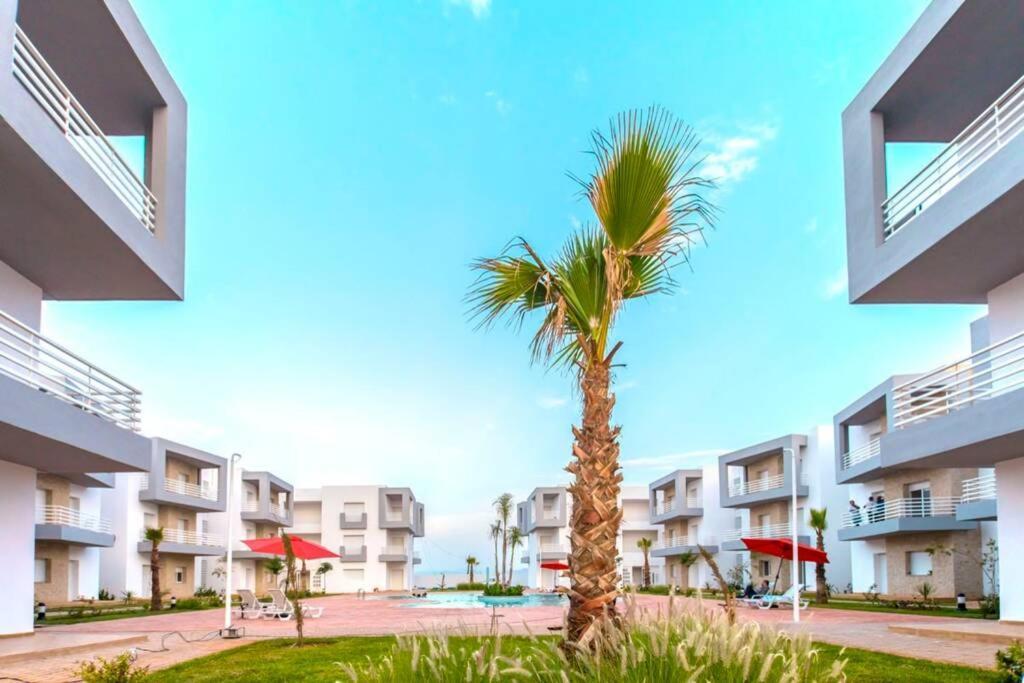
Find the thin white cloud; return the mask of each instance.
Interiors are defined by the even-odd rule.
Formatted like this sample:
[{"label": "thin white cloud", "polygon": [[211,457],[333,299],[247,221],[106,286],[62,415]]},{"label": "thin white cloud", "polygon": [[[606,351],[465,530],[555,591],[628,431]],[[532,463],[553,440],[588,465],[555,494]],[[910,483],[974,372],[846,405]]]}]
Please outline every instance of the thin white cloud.
[{"label": "thin white cloud", "polygon": [[826,300],[831,300],[847,292],[848,286],[848,273],[845,263],[835,274],[826,280],[823,286],[823,295]]},{"label": "thin white cloud", "polygon": [[711,146],[712,151],[705,156],[703,174],[716,180],[720,188],[726,189],[742,180],[757,168],[762,150],[765,144],[775,139],[778,133],[778,126],[768,123],[756,123],[737,126],[737,132],[730,135],[723,135],[719,133],[711,133],[705,137],[705,142]]},{"label": "thin white cloud", "polygon": [[651,456],[623,459],[621,463],[624,466],[639,468],[653,468],[666,469],[686,465],[692,465],[694,460],[708,460],[729,452],[725,449],[706,449],[656,456]]},{"label": "thin white cloud", "polygon": [[495,108],[499,115],[505,116],[510,109],[510,105],[496,90],[490,90],[485,93],[485,97],[493,101]]},{"label": "thin white cloud", "polygon": [[537,399],[537,405],[542,408],[547,410],[556,409],[565,406],[569,400],[563,397],[542,396]]},{"label": "thin white cloud", "polygon": [[447,4],[453,6],[467,9],[471,12],[475,19],[483,19],[489,14],[491,5],[491,0],[446,0]]}]

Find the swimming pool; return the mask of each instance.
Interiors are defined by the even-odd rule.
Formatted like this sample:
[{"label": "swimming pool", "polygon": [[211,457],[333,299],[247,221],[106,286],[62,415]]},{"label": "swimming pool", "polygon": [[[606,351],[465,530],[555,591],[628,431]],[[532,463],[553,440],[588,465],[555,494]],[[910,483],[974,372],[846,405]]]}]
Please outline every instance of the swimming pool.
[{"label": "swimming pool", "polygon": [[493,606],[502,607],[525,607],[558,606],[567,604],[566,598],[559,594],[530,594],[513,597],[488,597],[479,592],[430,592],[425,598],[413,599],[402,607],[421,608],[489,608]]}]

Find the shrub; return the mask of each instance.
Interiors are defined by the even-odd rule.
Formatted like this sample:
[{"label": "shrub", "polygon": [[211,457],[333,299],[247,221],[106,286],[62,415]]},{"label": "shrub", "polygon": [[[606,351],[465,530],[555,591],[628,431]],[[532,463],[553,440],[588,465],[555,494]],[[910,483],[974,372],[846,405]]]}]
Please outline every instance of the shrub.
[{"label": "shrub", "polygon": [[100,589],[98,593],[97,599],[101,601],[110,601],[115,599],[114,595],[105,589]]},{"label": "shrub", "polygon": [[806,634],[791,635],[754,622],[731,625],[723,612],[678,611],[670,604],[667,614],[638,611],[631,599],[621,625],[597,626],[593,647],[566,653],[558,640],[533,638],[508,641],[500,636],[478,640],[453,638],[447,633],[425,636],[399,636],[389,655],[361,664],[338,664],[351,682],[415,681],[422,683],[462,681],[528,680],[543,683],[583,683],[593,681],[635,682],[697,680],[706,681],[761,681],[767,683],[845,682],[844,660],[828,661],[818,655]]},{"label": "shrub", "polygon": [[83,683],[136,683],[144,680],[148,674],[148,667],[136,667],[132,656],[127,651],[118,656],[110,659],[99,657],[92,661],[82,663],[75,672]]},{"label": "shrub", "polygon": [[672,587],[668,585],[652,585],[645,588],[641,588],[639,589],[641,593],[656,595],[669,595],[672,591]]},{"label": "shrub", "polygon": [[983,596],[979,602],[979,606],[981,613],[984,618],[998,618],[1000,611],[1000,599],[998,593],[990,593]]},{"label": "shrub", "polygon": [[1019,641],[1016,641],[1004,650],[1002,649],[996,652],[996,659],[997,669],[1001,676],[1001,680],[1005,683],[1014,683],[1024,680],[1024,648]]},{"label": "shrub", "polygon": [[200,598],[205,597],[214,597],[218,596],[218,592],[211,587],[201,586],[194,592],[194,597]]},{"label": "shrub", "polygon": [[523,595],[524,589],[522,585],[503,586],[497,583],[487,584],[483,589],[483,595],[493,597],[510,597]]},{"label": "shrub", "polygon": [[456,590],[467,591],[486,590],[486,584],[479,582],[474,582],[472,583],[467,582],[456,584]]}]

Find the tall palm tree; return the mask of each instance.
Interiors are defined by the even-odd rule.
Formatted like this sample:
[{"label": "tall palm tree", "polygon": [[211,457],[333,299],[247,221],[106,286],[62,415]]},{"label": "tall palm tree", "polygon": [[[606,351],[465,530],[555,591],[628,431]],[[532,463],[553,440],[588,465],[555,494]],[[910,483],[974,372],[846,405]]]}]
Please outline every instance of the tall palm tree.
[{"label": "tall palm tree", "polygon": [[652,540],[646,537],[641,537],[637,542],[637,547],[643,552],[643,569],[642,584],[644,588],[649,588],[651,584],[651,580],[649,558],[649,553],[653,545]]},{"label": "tall palm tree", "polygon": [[512,577],[514,570],[514,558],[516,548],[522,546],[523,542],[523,535],[518,526],[513,526],[508,533],[508,541],[510,549],[510,555],[509,570],[506,579],[506,586],[511,585]]},{"label": "tall palm tree", "polygon": [[150,559],[151,589],[150,609],[153,611],[160,610],[162,606],[160,578],[160,562],[159,547],[164,537],[164,529],[161,527],[147,527],[144,534],[144,538],[151,543]]},{"label": "tall palm tree", "polygon": [[508,539],[509,529],[508,522],[512,514],[513,502],[513,496],[509,493],[504,493],[495,499],[493,503],[495,510],[502,525],[502,538],[501,575],[499,583],[504,584],[507,578],[506,566],[508,546]]},{"label": "tall palm tree", "polygon": [[467,572],[468,576],[468,581],[470,584],[474,583],[474,571],[475,567],[478,563],[478,560],[472,554],[466,557]]},{"label": "tall palm tree", "polygon": [[[827,508],[811,508],[809,511],[809,526],[816,532],[816,542],[817,550],[825,551],[824,538],[824,533],[827,528]],[[828,603],[829,599],[829,592],[826,577],[826,571],[824,563],[816,563],[816,602],[821,603]]]},{"label": "tall palm tree", "polygon": [[489,528],[490,535],[494,542],[495,572],[495,581],[500,583],[500,575],[498,547],[498,540],[502,537],[503,533],[501,524],[501,520],[496,520]]},{"label": "tall palm tree", "polygon": [[652,108],[646,112],[625,112],[612,121],[609,135],[594,131],[591,146],[598,167],[588,179],[576,179],[597,216],[596,226],[583,227],[571,236],[561,253],[548,262],[524,238],[516,238],[500,256],[477,260],[473,266],[480,274],[468,298],[481,327],[503,318],[519,324],[531,312],[541,312],[540,325],[532,339],[532,358],[575,369],[582,405],[582,423],[574,429],[573,459],[566,469],[575,479],[569,488],[574,502],[571,524],[570,603],[567,630],[569,642],[577,642],[595,620],[602,619],[616,598],[615,542],[622,514],[617,503],[622,477],[619,464],[619,428],[610,424],[615,398],[611,390],[613,361],[623,342],[610,340],[615,322],[626,301],[672,290],[672,266],[689,258],[689,247],[713,221],[715,210],[703,195],[715,184],[698,173],[702,161],[694,157],[699,143],[693,131],[662,109]]}]

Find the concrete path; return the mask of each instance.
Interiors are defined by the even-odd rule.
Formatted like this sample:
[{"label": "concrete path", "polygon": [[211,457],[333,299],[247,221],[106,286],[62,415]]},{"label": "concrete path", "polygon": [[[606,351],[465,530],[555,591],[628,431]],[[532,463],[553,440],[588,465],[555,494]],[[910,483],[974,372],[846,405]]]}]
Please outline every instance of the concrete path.
[{"label": "concrete path", "polygon": [[[842,645],[985,668],[992,668],[998,644],[963,639],[953,644],[939,635],[892,632],[890,625],[911,627],[924,621],[929,627],[961,631],[986,628],[985,621],[825,609],[807,611],[800,626],[789,624],[790,612],[783,610],[740,609],[740,618],[770,624],[783,629],[806,631],[816,640]],[[184,612],[41,629],[40,635],[72,634],[118,637],[145,637],[145,642],[139,645],[139,662],[155,669],[264,638],[294,636],[294,623],[262,619],[236,622],[245,629],[245,638],[227,641],[216,638],[215,633],[223,624],[223,611]],[[476,608],[410,608],[406,601],[383,599],[358,600],[353,596],[332,596],[306,601],[325,608],[322,618],[306,620],[306,636],[385,635],[457,628],[470,632],[489,632],[492,618],[492,610]],[[44,646],[35,660],[0,666],[2,674],[34,683],[71,680],[78,662],[98,655],[108,657],[124,651],[125,645],[99,646],[87,653],[61,653],[48,655]],[[508,607],[497,610],[501,627],[505,632],[545,634],[562,624],[563,607]],[[670,601],[661,596],[638,596],[638,606],[653,611],[666,611]],[[697,609],[697,599],[675,599],[675,609]],[[704,608],[719,609],[716,601],[704,601]]]}]

